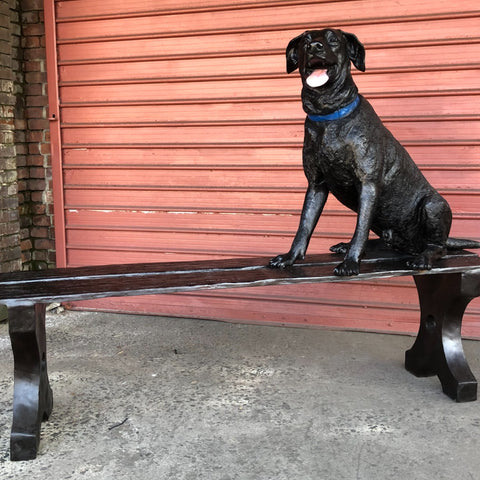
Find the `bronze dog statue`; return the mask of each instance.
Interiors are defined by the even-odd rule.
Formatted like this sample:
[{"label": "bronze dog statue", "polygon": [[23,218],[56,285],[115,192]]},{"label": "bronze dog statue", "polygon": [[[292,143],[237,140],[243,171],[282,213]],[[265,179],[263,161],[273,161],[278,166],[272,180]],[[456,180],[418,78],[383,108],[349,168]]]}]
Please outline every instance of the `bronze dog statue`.
[{"label": "bronze dog statue", "polygon": [[330,192],[343,204],[357,213],[356,228],[350,243],[341,243],[330,248],[332,252],[344,254],[344,260],[334,270],[334,274],[342,276],[357,275],[371,230],[388,246],[397,251],[414,255],[408,266],[413,269],[430,269],[434,261],[442,257],[447,249],[480,248],[479,242],[449,238],[452,216],[448,203],[427,181],[407,152],[383,124],[368,101],[360,95],[351,75],[351,61],[358,70],[365,71],[365,49],[355,35],[336,29],[307,31],[290,41],[286,51],[288,74],[299,68],[303,86],[302,93],[303,110],[307,113],[303,151],[303,165],[308,184],[299,226],[289,252],[271,259],[269,266],[283,268],[293,264],[296,260],[304,258],[310,239]]}]

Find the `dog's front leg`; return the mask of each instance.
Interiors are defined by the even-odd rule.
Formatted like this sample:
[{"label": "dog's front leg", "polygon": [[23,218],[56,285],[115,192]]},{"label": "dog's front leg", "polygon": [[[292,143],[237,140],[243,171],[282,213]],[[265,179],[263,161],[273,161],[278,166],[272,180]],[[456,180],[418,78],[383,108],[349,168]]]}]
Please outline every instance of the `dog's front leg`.
[{"label": "dog's front leg", "polygon": [[269,263],[269,267],[283,268],[293,264],[296,260],[304,258],[311,236],[322,212],[328,196],[328,188],[323,184],[319,186],[309,186],[306,193],[298,229],[289,252],[271,259]]},{"label": "dog's front leg", "polygon": [[349,245],[348,251],[343,262],[334,269],[334,274],[340,276],[345,276],[358,275],[361,257],[364,253],[368,238],[371,225],[377,197],[377,186],[373,183],[368,182],[362,185],[360,194],[356,228],[352,239]]}]

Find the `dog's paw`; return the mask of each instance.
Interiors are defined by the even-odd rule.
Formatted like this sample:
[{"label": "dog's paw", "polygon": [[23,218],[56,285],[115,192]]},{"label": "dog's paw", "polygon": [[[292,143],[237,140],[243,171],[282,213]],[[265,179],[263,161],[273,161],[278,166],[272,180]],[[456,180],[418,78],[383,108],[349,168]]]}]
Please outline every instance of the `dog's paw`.
[{"label": "dog's paw", "polygon": [[351,276],[358,275],[359,273],[359,262],[350,259],[346,259],[334,269],[334,274],[338,276]]},{"label": "dog's paw", "polygon": [[347,254],[349,247],[349,243],[341,242],[332,246],[331,246],[329,250],[334,253],[345,255]]},{"label": "dog's paw", "polygon": [[294,263],[299,257],[289,252],[289,253],[283,255],[279,255],[271,259],[268,265],[271,268],[285,268],[285,267],[293,265]]},{"label": "dog's paw", "polygon": [[417,270],[431,270],[432,268],[432,264],[430,260],[424,255],[418,255],[417,257],[412,260],[407,262],[407,266],[412,269]]}]

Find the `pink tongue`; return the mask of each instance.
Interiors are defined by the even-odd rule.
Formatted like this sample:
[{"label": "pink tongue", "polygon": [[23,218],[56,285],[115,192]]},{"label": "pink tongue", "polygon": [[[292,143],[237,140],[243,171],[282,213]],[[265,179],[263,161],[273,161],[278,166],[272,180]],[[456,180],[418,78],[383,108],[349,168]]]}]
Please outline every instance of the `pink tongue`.
[{"label": "pink tongue", "polygon": [[322,70],[318,69],[320,70],[315,70],[306,80],[307,85],[313,88],[315,88],[324,85],[329,79],[327,72],[327,70]]}]

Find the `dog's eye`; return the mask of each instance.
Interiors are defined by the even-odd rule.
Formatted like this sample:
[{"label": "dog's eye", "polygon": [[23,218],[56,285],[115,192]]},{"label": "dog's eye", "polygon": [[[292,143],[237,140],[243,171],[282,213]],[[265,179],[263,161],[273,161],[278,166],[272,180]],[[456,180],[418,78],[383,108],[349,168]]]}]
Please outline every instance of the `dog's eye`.
[{"label": "dog's eye", "polygon": [[328,42],[330,46],[334,47],[339,45],[340,43],[339,39],[335,36],[332,36],[328,38]]}]

